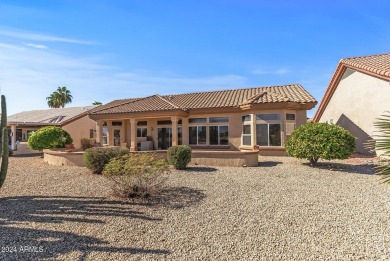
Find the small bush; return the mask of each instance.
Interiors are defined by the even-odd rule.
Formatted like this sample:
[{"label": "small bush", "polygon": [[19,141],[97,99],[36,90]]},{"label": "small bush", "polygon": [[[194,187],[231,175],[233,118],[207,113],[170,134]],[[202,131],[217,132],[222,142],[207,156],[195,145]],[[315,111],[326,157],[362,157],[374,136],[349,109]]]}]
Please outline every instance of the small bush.
[{"label": "small bush", "polygon": [[129,150],[126,148],[113,147],[109,148],[103,148],[92,148],[86,149],[83,157],[86,167],[96,174],[100,174],[104,171],[104,166],[113,158],[117,157],[122,156],[129,153]]},{"label": "small bush", "polygon": [[28,140],[28,144],[31,149],[36,150],[42,151],[43,149],[60,148],[64,148],[66,144],[71,144],[73,141],[70,135],[66,131],[59,127],[53,126],[50,126],[41,128],[35,132],[30,136]]},{"label": "small bush", "polygon": [[328,160],[335,159],[347,159],[355,150],[356,146],[355,141],[355,137],[351,135],[348,131],[341,127],[336,125],[324,123],[307,123],[294,130],[291,136],[287,141],[285,145],[286,151],[289,156],[291,156],[302,159],[308,159],[313,166],[320,158]]},{"label": "small bush", "polygon": [[156,158],[155,155],[147,153],[131,153],[123,156],[111,159],[109,163],[104,167],[103,175],[114,181],[114,194],[120,197],[129,198],[148,198],[157,194],[164,188],[165,179],[162,175],[170,169],[165,160]]},{"label": "small bush", "polygon": [[84,151],[89,148],[92,148],[94,146],[93,143],[93,139],[85,138],[81,138],[80,141],[82,150],[84,150]]},{"label": "small bush", "polygon": [[168,159],[169,163],[173,165],[176,169],[184,169],[188,166],[187,165],[191,160],[191,148],[188,146],[184,145],[181,145],[177,146],[173,146],[168,149]]}]

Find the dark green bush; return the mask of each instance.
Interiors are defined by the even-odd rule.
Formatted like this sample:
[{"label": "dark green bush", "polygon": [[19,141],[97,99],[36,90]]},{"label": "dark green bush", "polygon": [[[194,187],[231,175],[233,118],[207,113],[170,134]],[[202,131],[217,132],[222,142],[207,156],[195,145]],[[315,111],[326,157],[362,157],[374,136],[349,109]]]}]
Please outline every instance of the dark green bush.
[{"label": "dark green bush", "polygon": [[106,148],[102,147],[98,148],[90,148],[84,151],[84,162],[86,167],[96,174],[100,174],[104,171],[104,166],[113,158],[117,157],[122,156],[129,153],[129,151],[127,148],[113,147]]},{"label": "dark green bush", "polygon": [[89,148],[92,148],[94,146],[93,143],[93,139],[87,138],[81,138],[80,141],[82,150],[84,150],[84,151]]},{"label": "dark green bush", "polygon": [[179,145],[177,146],[173,146],[169,148],[168,149],[168,159],[169,163],[173,165],[176,169],[184,169],[188,166],[187,165],[191,160],[191,149],[189,146],[183,145]]},{"label": "dark green bush", "polygon": [[41,128],[35,132],[30,136],[28,140],[28,144],[31,149],[40,151],[44,149],[59,148],[64,148],[66,144],[71,144],[73,141],[70,135],[66,131],[59,127],[53,126],[49,126]]},{"label": "dark green bush", "polygon": [[286,151],[289,156],[291,156],[302,159],[308,159],[313,166],[319,159],[324,159],[328,160],[335,159],[347,159],[355,150],[356,146],[355,141],[355,137],[351,135],[348,131],[341,127],[336,125],[324,123],[307,123],[294,130],[291,136],[287,141],[285,145]]},{"label": "dark green bush", "polygon": [[163,174],[169,170],[169,167],[165,160],[156,158],[155,154],[145,153],[132,153],[119,157],[111,159],[109,163],[104,167],[103,175],[113,180],[114,184],[113,190],[116,196],[127,198],[148,198],[158,194],[164,187],[165,179]]}]

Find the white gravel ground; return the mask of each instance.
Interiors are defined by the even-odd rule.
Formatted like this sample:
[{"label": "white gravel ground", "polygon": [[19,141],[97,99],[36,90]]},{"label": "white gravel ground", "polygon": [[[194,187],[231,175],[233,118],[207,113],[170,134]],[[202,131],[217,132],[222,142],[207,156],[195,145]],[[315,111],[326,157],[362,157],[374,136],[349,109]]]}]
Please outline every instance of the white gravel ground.
[{"label": "white gravel ground", "polygon": [[110,182],[101,176],[90,174],[85,168],[48,166],[40,157],[26,158],[12,157],[5,186],[0,190],[0,260],[160,260],[304,260],[390,260],[390,185],[381,184],[378,176],[373,175],[365,159],[352,161],[338,161],[332,164],[320,161],[319,168],[312,168],[293,158],[274,157],[261,158],[260,166],[252,168],[206,167],[193,167],[186,171],[175,171],[170,174],[170,187],[161,198],[161,202],[155,204],[124,202],[110,196]]}]

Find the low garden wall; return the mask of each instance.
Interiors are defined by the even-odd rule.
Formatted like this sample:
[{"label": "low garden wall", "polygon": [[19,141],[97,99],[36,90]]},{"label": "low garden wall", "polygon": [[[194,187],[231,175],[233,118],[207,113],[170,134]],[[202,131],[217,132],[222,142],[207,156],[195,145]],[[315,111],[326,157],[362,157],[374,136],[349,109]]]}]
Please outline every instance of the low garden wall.
[{"label": "low garden wall", "polygon": [[[258,165],[258,151],[204,151],[192,150],[192,158],[190,165],[219,166],[244,167],[242,166],[252,167]],[[48,149],[43,151],[44,153],[44,161],[51,165],[64,166],[79,166],[84,167],[83,157],[84,151],[74,150],[70,152],[66,152],[65,149],[54,149],[50,150]],[[160,158],[167,159],[167,151],[147,151],[143,152],[129,152],[132,153],[152,153],[156,154]]]},{"label": "low garden wall", "polygon": [[190,165],[220,166],[242,167],[244,166],[249,167],[258,166],[258,151],[201,151],[193,150],[192,152]]},{"label": "low garden wall", "polygon": [[66,152],[65,149],[45,149],[47,150],[43,150],[44,154],[44,161],[51,165],[64,166],[79,166],[84,167],[85,165],[83,159],[83,157],[84,151],[78,150],[74,150],[70,152]]}]

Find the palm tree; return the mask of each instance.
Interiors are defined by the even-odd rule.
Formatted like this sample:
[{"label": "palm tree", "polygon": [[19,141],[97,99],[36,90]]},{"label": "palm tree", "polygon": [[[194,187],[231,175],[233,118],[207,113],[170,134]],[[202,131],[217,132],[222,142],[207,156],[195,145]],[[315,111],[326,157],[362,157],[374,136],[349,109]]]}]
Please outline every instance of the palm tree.
[{"label": "palm tree", "polygon": [[96,101],[91,104],[93,105],[102,105],[102,102]]},{"label": "palm tree", "polygon": [[58,93],[54,92],[53,93],[49,95],[51,96],[46,97],[47,103],[50,108],[59,108],[60,106],[60,101]]},{"label": "palm tree", "polygon": [[58,95],[59,93],[60,101],[60,105],[63,109],[64,108],[66,104],[71,103],[72,101],[73,96],[72,96],[70,91],[68,90],[66,86],[62,86],[64,87],[58,87],[57,90]]},{"label": "palm tree", "polygon": [[62,86],[64,87],[59,87],[58,86],[57,91],[53,92],[50,96],[46,98],[48,105],[51,108],[60,108],[60,107],[64,108],[66,104],[71,103],[72,101],[73,96],[72,96],[70,91],[68,90],[66,86]]},{"label": "palm tree", "polygon": [[390,112],[385,112],[388,113],[383,115],[373,124],[378,130],[380,134],[374,138],[375,142],[374,144],[375,150],[383,152],[381,156],[382,160],[380,165],[376,169],[377,174],[382,175],[385,183],[390,183]]}]

